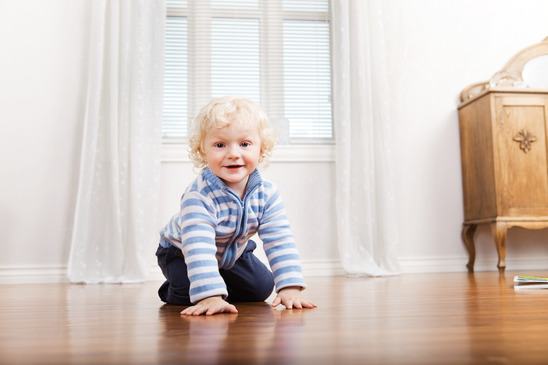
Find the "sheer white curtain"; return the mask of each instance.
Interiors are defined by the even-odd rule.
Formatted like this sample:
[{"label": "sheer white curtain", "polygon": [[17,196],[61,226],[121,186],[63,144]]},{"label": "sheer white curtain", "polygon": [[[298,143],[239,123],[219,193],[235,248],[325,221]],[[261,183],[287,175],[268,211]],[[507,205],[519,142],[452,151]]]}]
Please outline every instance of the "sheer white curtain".
[{"label": "sheer white curtain", "polygon": [[95,283],[112,283],[133,282],[145,280],[150,270],[155,246],[157,205],[159,181],[164,48],[165,0],[92,0],[91,24],[88,60],[89,64],[86,107],[83,134],[79,181],[68,270],[69,279],[74,282]]},{"label": "sheer white curtain", "polygon": [[387,73],[385,58],[386,51],[385,36],[382,19],[383,0],[338,0],[332,2],[333,21],[334,113],[337,149],[336,166],[337,191],[336,196],[338,243],[342,264],[348,274],[377,276],[399,274],[399,266],[397,258],[398,240],[395,216],[397,203],[394,197],[393,152],[393,121],[390,115]]}]

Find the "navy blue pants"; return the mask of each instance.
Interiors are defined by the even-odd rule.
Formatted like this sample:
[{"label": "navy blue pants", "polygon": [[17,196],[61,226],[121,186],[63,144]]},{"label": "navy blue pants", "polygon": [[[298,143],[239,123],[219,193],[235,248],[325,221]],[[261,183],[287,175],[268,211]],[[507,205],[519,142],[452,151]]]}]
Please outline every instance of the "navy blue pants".
[{"label": "navy blue pants", "polygon": [[[250,240],[242,256],[237,260],[232,268],[228,270],[220,269],[220,273],[227,287],[228,294],[227,301],[232,303],[239,302],[250,302],[263,301],[269,297],[273,291],[274,285],[273,276],[271,272],[253,253],[256,247],[256,243]],[[160,245],[156,253],[159,265],[166,279],[158,291],[161,300],[169,304],[188,306],[193,305],[190,301],[189,293],[190,285],[187,272],[187,267],[181,250],[173,246],[165,248]]]}]

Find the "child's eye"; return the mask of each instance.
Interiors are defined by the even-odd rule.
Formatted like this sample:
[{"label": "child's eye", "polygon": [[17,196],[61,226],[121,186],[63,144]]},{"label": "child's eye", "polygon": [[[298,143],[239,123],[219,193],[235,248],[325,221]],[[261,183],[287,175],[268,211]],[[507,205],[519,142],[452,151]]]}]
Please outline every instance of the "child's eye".
[{"label": "child's eye", "polygon": [[241,143],[241,147],[248,147],[252,144],[251,143],[246,141]]},{"label": "child's eye", "polygon": [[222,143],[218,142],[220,143],[216,143],[215,142],[214,147],[218,148],[222,148],[224,147],[224,143]]}]

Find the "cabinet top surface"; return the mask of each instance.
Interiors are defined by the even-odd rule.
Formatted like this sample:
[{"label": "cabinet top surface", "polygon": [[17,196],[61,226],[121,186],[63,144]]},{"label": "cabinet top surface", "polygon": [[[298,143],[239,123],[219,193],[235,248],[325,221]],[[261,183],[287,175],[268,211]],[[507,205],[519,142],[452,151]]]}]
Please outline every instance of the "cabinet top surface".
[{"label": "cabinet top surface", "polygon": [[535,95],[533,94],[542,95],[548,95],[548,89],[544,89],[536,88],[537,89],[528,88],[504,87],[496,87],[487,89],[476,95],[474,97],[464,101],[460,105],[459,103],[458,109],[460,109],[467,105],[472,103],[477,100],[489,94],[518,94],[522,95],[524,94]]}]

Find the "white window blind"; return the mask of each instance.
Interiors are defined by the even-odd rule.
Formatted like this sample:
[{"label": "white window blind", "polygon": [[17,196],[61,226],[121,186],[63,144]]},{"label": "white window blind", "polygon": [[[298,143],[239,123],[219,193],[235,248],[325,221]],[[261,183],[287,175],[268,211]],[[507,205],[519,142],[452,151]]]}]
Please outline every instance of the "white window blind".
[{"label": "white window blind", "polygon": [[284,20],[283,27],[284,96],[285,100],[284,106],[285,116],[289,121],[290,136],[297,136],[302,138],[331,137],[332,131],[331,90],[330,64],[329,25],[324,22],[289,20]]},{"label": "white window blind", "polygon": [[187,40],[188,34],[186,17],[168,17],[166,20],[166,34],[165,45],[166,49],[165,60],[164,96],[162,129],[164,137],[185,137],[187,130],[188,108],[188,61],[187,63],[188,51]]},{"label": "white window blind", "polygon": [[189,124],[201,106],[214,97],[225,95],[240,95],[250,98],[262,106],[280,134],[280,143],[302,143],[331,142],[333,138],[331,83],[331,60],[329,0],[167,0],[166,43],[166,70],[163,131],[164,138],[174,140],[186,138]]},{"label": "white window blind", "polygon": [[211,96],[215,97],[234,94],[244,95],[260,104],[260,78],[259,23],[258,19],[240,19],[212,18],[211,23]]}]

